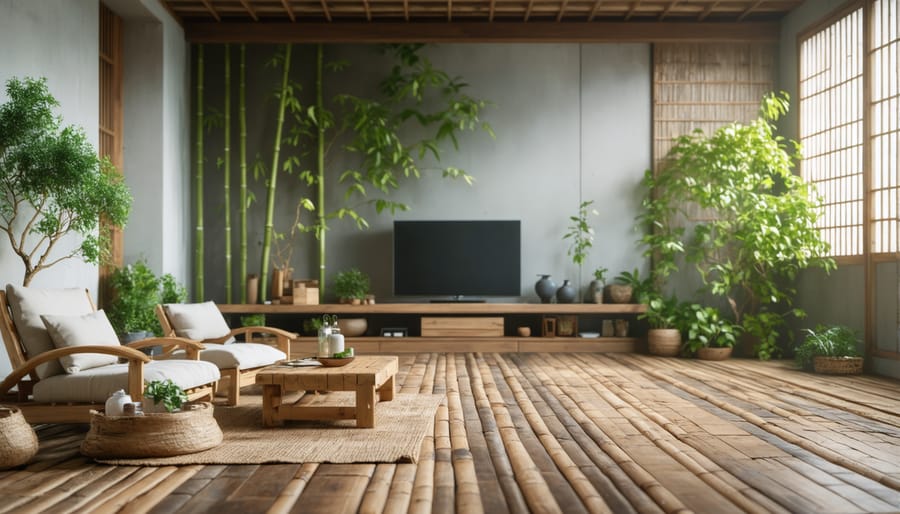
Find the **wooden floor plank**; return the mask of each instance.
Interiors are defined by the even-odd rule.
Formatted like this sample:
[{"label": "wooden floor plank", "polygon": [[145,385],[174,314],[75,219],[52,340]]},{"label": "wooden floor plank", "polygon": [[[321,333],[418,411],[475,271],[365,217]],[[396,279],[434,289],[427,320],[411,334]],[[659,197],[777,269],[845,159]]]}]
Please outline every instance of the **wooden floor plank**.
[{"label": "wooden floor plank", "polygon": [[133,512],[167,513],[310,512],[410,513],[595,512],[637,513],[684,512],[900,512],[900,381],[870,376],[828,377],[798,371],[789,363],[735,359],[716,363],[628,354],[503,354],[413,352],[400,354],[396,386],[401,393],[447,395],[435,417],[434,432],[425,438],[418,463],[217,465],[173,467],[132,467],[99,465],[78,454],[86,425],[43,425],[36,427],[42,449],[29,465],[0,472],[0,512],[32,513]]}]

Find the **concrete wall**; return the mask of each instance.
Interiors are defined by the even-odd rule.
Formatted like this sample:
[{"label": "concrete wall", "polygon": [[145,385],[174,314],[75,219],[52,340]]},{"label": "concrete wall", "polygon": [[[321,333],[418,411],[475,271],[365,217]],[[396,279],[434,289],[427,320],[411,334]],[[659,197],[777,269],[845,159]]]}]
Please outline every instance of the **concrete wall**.
[{"label": "concrete wall", "polygon": [[[862,332],[865,326],[865,271],[863,265],[843,265],[829,276],[819,271],[805,272],[799,279],[797,305],[807,311],[809,318],[800,322],[796,327],[811,327],[819,323],[848,325]],[[779,79],[780,88],[789,92],[793,101],[792,109],[781,125],[782,134],[793,139],[798,139],[798,57],[797,38],[799,34],[845,4],[845,0],[818,0],[814,2],[805,2],[784,19],[782,25]],[[876,269],[877,299],[875,342],[878,348],[898,352],[897,303],[897,264],[879,264]],[[900,377],[900,362],[876,358],[872,364],[873,370],[881,374]]]},{"label": "concrete wall", "polygon": [[[613,274],[644,266],[633,229],[640,196],[637,185],[651,158],[650,45],[506,44],[459,44],[428,47],[427,51],[435,66],[470,83],[469,95],[494,102],[483,114],[496,131],[496,141],[483,133],[463,135],[460,153],[448,148],[441,162],[463,168],[477,178],[473,186],[444,179],[430,171],[420,180],[406,183],[392,198],[410,204],[411,211],[398,214],[396,219],[517,219],[522,221],[521,299],[537,300],[533,287],[539,273],[550,273],[559,284],[565,278],[577,283],[579,270],[566,254],[568,242],[561,239],[581,200],[593,200],[600,214],[590,220],[598,235],[582,272],[585,284],[595,266],[606,266]],[[327,238],[328,276],[348,267],[356,266],[371,275],[373,292],[382,300],[392,299],[391,242],[392,218],[361,208],[372,228],[360,232],[351,221],[333,220]],[[213,130],[206,137],[206,297],[220,301],[224,299],[224,263],[222,179],[214,164],[223,153],[221,130]],[[269,98],[277,82],[277,71],[261,66],[274,51],[273,47],[248,47],[248,153],[251,158],[259,153],[270,167],[276,102]],[[353,64],[347,72],[328,75],[325,88],[329,97],[339,92],[371,95],[390,63],[371,46],[326,46],[326,59],[344,59]],[[311,193],[292,176],[282,173],[278,179],[275,230],[286,231],[292,220],[296,198]],[[205,104],[222,110],[222,46],[206,46]],[[261,181],[254,182],[257,203],[252,206],[249,272],[258,271],[265,196]],[[314,239],[308,235],[297,238],[293,258],[295,277],[317,277]],[[309,106],[312,80],[312,47],[295,47],[292,78],[304,83],[303,103]],[[330,210],[342,204],[343,188],[330,188],[326,202]],[[353,164],[337,151],[332,160],[332,174]],[[237,270],[237,216],[236,199],[232,199],[235,266]],[[237,174],[237,121],[235,108],[232,174]],[[282,158],[309,150],[282,147]],[[232,177],[232,190],[236,196],[237,179]],[[232,57],[236,74],[237,49]],[[235,293],[240,279],[235,271]],[[307,167],[313,162],[303,155]]]},{"label": "concrete wall", "polygon": [[[98,19],[97,0],[46,0],[38,2],[25,2],[18,0],[0,0],[0,79],[3,85],[0,91],[0,104],[7,101],[5,85],[10,78],[46,77],[49,90],[60,104],[57,112],[65,126],[71,125],[83,127],[90,143],[96,147],[98,140]],[[98,268],[77,259],[69,259],[35,275],[30,285],[37,287],[72,287],[89,288],[96,299]],[[4,237],[0,243],[0,286],[10,283],[23,284],[24,266],[19,258],[15,257]],[[80,237],[66,237],[57,253],[61,255],[80,244]],[[11,369],[6,353],[0,354],[0,376],[6,376]]]}]

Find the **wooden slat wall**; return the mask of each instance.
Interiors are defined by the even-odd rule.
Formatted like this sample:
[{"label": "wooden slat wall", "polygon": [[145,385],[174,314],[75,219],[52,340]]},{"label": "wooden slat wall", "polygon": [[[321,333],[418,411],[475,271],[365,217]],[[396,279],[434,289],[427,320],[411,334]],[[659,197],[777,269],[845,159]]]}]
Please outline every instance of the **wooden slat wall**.
[{"label": "wooden slat wall", "polygon": [[900,166],[900,121],[897,114],[900,110],[900,40],[900,3],[896,0],[875,0],[872,9],[872,42],[871,57],[872,61],[871,100],[872,127],[870,135],[872,164],[871,193],[873,202],[872,233],[872,251],[877,254],[898,254],[900,250],[900,194]]},{"label": "wooden slat wall", "polygon": [[[654,45],[653,56],[654,74],[653,95],[654,164],[657,170],[672,146],[673,138],[690,133],[698,128],[709,134],[722,126],[732,122],[747,122],[757,117],[762,96],[774,89],[776,45],[767,43],[697,44],[675,43]],[[706,217],[704,213],[696,212],[693,217]]]},{"label": "wooden slat wall", "polygon": [[[122,128],[123,124],[122,91],[122,19],[101,3],[99,9],[99,155],[108,157],[121,173],[123,162]],[[100,304],[104,302],[106,280],[115,265],[121,265],[123,261],[123,238],[121,230],[111,229],[110,264],[100,266]]]}]

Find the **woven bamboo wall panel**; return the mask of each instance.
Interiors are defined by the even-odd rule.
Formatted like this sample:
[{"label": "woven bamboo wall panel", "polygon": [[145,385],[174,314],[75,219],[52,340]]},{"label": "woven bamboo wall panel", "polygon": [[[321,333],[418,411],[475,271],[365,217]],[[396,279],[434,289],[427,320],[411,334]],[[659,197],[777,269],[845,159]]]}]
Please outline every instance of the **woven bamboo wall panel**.
[{"label": "woven bamboo wall panel", "polygon": [[761,97],[774,88],[776,45],[765,43],[735,44],[693,44],[675,43],[654,45],[654,162],[658,165],[672,147],[672,138],[690,133],[699,128],[707,134],[726,124],[736,121],[745,122],[757,118]]}]

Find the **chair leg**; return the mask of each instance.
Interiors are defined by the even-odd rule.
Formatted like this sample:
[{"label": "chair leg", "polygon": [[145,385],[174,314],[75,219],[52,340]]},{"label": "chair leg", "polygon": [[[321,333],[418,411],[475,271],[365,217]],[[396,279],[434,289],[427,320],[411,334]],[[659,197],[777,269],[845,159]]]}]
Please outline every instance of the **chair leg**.
[{"label": "chair leg", "polygon": [[240,389],[241,385],[240,380],[240,373],[238,369],[229,369],[227,370],[220,370],[224,376],[228,377],[226,405],[230,406],[237,405],[240,395]]}]

